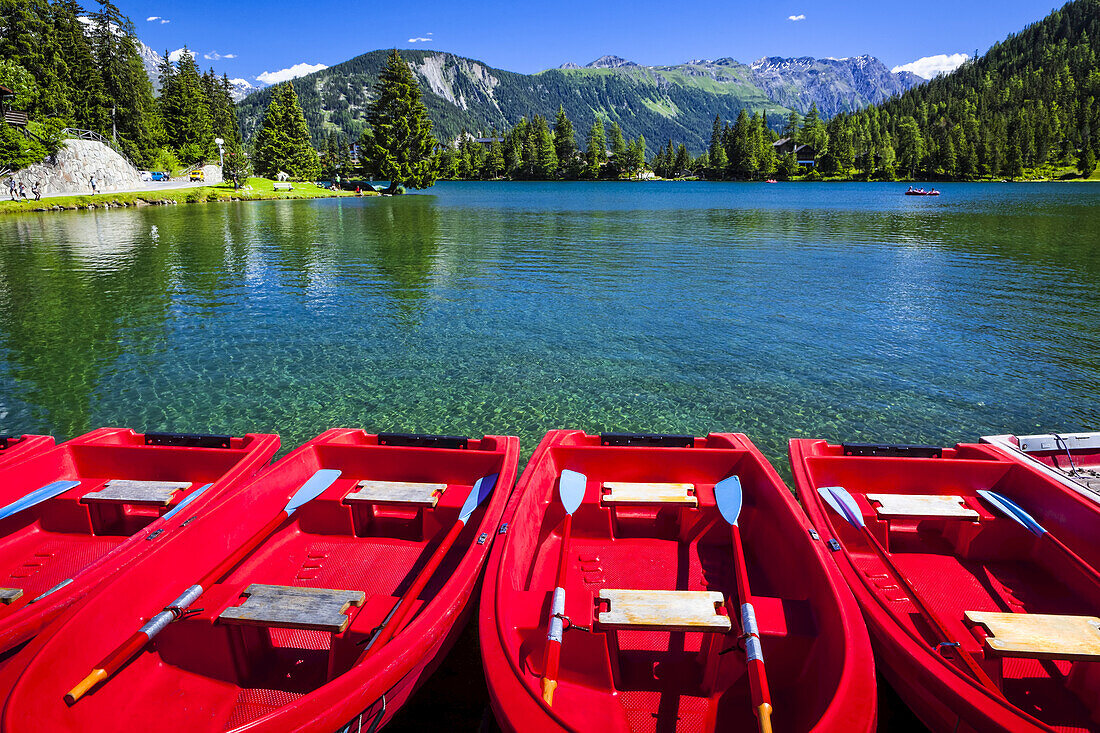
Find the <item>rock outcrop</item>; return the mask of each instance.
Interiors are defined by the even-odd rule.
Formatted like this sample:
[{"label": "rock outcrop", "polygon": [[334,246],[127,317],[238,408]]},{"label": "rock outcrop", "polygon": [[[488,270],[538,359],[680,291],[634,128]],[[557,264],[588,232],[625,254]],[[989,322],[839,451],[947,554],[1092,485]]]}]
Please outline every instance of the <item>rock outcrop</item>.
[{"label": "rock outcrop", "polygon": [[[42,162],[11,174],[15,180],[25,183],[28,190],[35,181],[39,182],[44,194],[91,194],[90,180],[94,175],[98,192],[113,192],[136,189],[143,185],[139,172],[124,158],[108,146],[97,141],[85,140],[67,140],[59,152]],[[1,196],[7,191],[0,191]]]}]

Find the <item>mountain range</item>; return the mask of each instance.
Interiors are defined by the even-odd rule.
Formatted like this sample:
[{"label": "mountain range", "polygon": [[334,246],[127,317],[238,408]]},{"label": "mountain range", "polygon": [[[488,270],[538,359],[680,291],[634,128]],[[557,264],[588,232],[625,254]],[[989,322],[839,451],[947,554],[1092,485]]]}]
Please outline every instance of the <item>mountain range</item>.
[{"label": "mountain range", "polygon": [[[561,103],[581,139],[597,118],[618,122],[628,138],[643,134],[651,146],[671,139],[684,142],[696,153],[706,147],[715,115],[732,120],[742,109],[767,113],[771,127],[780,128],[792,108],[804,114],[815,103],[823,117],[856,110],[882,101],[925,81],[910,72],[893,73],[879,60],[871,56],[831,59],[767,57],[747,65],[733,59],[695,60],[673,66],[644,66],[616,56],[604,56],[583,67],[570,63],[531,75],[493,68],[479,61],[444,52],[416,49],[400,51],[418,78],[438,139],[449,141],[465,131],[486,135],[513,126],[521,117],[541,114],[552,121]],[[375,83],[389,51],[373,51],[293,81],[316,145],[330,132],[339,129],[354,138],[362,128]],[[246,140],[257,131],[272,91],[261,88],[238,102],[238,113]]]}]

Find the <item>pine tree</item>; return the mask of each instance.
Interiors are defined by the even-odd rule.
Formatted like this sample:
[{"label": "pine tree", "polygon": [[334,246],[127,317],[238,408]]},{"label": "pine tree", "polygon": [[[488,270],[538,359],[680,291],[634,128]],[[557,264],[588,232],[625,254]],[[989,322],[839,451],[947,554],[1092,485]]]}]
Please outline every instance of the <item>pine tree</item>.
[{"label": "pine tree", "polygon": [[490,146],[489,154],[486,161],[485,174],[486,178],[493,179],[502,176],[505,170],[504,149],[503,145],[495,128],[492,133],[493,140]]},{"label": "pine tree", "polygon": [[185,47],[177,63],[175,73],[170,76],[169,100],[162,106],[165,128],[169,144],[182,162],[189,165],[206,161],[213,151],[214,136],[208,85],[200,76],[193,56]]},{"label": "pine tree", "polygon": [[559,163],[563,168],[567,166],[577,154],[574,128],[572,123],[566,115],[563,107],[560,103],[554,127],[554,142],[555,152]]},{"label": "pine tree", "polygon": [[241,182],[247,178],[251,166],[238,140],[227,139],[223,159],[223,177],[233,182],[235,190],[239,189]]},{"label": "pine tree", "polygon": [[597,118],[588,134],[586,155],[587,165],[587,177],[594,179],[599,178],[601,170],[607,159],[607,154],[603,121]]},{"label": "pine tree", "polygon": [[627,171],[629,163],[627,159],[627,150],[625,141],[620,127],[617,121],[612,121],[607,136],[607,141],[611,154],[610,162],[617,175],[621,175]]},{"label": "pine tree", "polygon": [[317,153],[312,147],[310,135],[292,83],[288,81],[276,87],[254,142],[253,166],[258,174],[267,178],[274,178],[280,170],[297,180],[315,180],[321,171]]},{"label": "pine tree", "polygon": [[84,24],[77,19],[84,11],[74,0],[59,0],[53,4],[58,50],[61,57],[65,60],[68,74],[66,78],[73,126],[98,132],[102,134],[109,130],[109,105],[104,92],[103,81],[84,30]]},{"label": "pine tree", "polygon": [[674,175],[678,177],[685,175],[689,170],[691,166],[691,160],[685,144],[680,144],[677,149],[675,159],[673,165]]},{"label": "pine tree", "polygon": [[559,161],[556,151],[554,138],[550,132],[545,119],[540,115],[536,115],[533,124],[536,141],[537,171],[538,177],[548,179],[556,177],[558,169]]},{"label": "pine tree", "polygon": [[809,111],[804,119],[798,134],[798,142],[812,146],[816,155],[821,156],[827,152],[829,138],[827,132],[826,125],[821,121],[816,103],[812,103]]},{"label": "pine tree", "polygon": [[432,134],[432,125],[423,102],[418,82],[398,52],[394,49],[388,58],[386,67],[381,71],[375,91],[377,95],[369,110],[368,119],[373,128],[374,146],[370,154],[380,175],[390,181],[388,193],[395,193],[401,185],[424,189],[435,183],[435,157],[433,152],[436,142]]},{"label": "pine tree", "polygon": [[1096,168],[1097,163],[1095,154],[1090,146],[1085,146],[1081,152],[1078,161],[1078,170],[1083,177],[1087,178],[1091,177]]},{"label": "pine tree", "polygon": [[722,177],[728,164],[728,157],[725,148],[724,139],[724,128],[722,124],[720,116],[716,114],[712,129],[712,133],[708,150],[708,168],[712,170],[715,177]]}]

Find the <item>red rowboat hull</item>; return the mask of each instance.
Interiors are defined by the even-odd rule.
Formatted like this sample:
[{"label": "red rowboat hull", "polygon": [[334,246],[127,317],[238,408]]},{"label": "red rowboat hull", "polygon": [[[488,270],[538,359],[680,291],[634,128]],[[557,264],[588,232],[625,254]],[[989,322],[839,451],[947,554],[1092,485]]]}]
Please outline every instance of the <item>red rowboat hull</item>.
[{"label": "red rowboat hull", "polygon": [[[593,634],[569,630],[563,635],[559,681],[551,708],[543,702],[540,687],[552,587],[555,579],[563,510],[555,492],[561,469],[579,470],[588,478],[585,499],[573,517],[564,611],[576,625],[590,626],[595,620],[594,596],[600,588],[719,591],[730,605],[736,596],[729,525],[718,516],[712,486],[735,473],[743,483],[745,500],[740,520],[774,710],[775,730],[873,731],[876,718],[876,690],[869,642],[857,606],[798,505],[771,466],[744,435],[717,434],[691,439],[691,447],[601,446],[601,437],[564,429],[547,433],[526,467],[504,517],[508,532],[492,549],[480,606],[479,638],[493,711],[500,726],[509,731],[755,730],[744,653],[736,649],[739,617],[729,638],[696,632],[624,631],[617,636],[595,625]],[[603,481],[692,482],[699,508],[609,507],[598,494]],[[802,612],[816,619],[813,632],[796,621]],[[713,650],[730,648],[732,653],[713,658]],[[796,567],[799,591],[789,585]]]},{"label": "red rowboat hull", "polygon": [[[59,480],[80,480],[78,487],[0,521],[0,568],[12,576],[2,584],[24,590],[22,597],[9,605],[0,606],[0,655],[10,656],[11,651],[35,635],[69,605],[143,553],[162,545],[179,527],[257,474],[270,460],[279,447],[278,435],[249,434],[242,438],[231,438],[229,448],[145,444],[145,436],[128,429],[102,428],[0,467],[0,506],[4,506],[35,489]],[[192,482],[189,488],[176,494],[167,506],[153,508],[127,504],[108,506],[88,502],[83,496],[102,488],[107,479],[175,480]],[[213,485],[169,520],[153,522],[208,482]],[[30,602],[64,581],[70,582],[38,601]]]},{"label": "red rowboat hull", "polygon": [[[469,441],[466,449],[387,445],[363,430],[331,430],[291,452],[155,551],[129,565],[115,580],[100,587],[15,657],[21,670],[0,673],[0,689],[9,690],[0,721],[0,730],[25,730],[29,725],[48,730],[121,731],[150,728],[196,731],[311,731],[364,730],[390,719],[441,659],[459,633],[515,478],[519,452],[519,439],[493,436]],[[245,591],[254,584],[363,592],[362,605],[347,608],[345,629],[334,633],[292,624],[239,625],[225,621],[223,612],[244,602]],[[420,610],[391,641],[363,658],[364,646],[455,521],[462,504],[478,477],[499,474],[493,493],[481,503],[415,605]],[[70,707],[61,700],[65,692],[153,614],[194,583],[205,591],[191,606],[197,612],[171,624],[113,676]],[[441,483],[445,486],[434,506],[345,501],[362,481]],[[290,497],[318,470],[342,472],[321,494],[288,517],[280,513]],[[274,530],[250,542],[279,515],[285,519]]]},{"label": "red rowboat hull", "polygon": [[[983,644],[963,620],[964,611],[1079,613],[1100,595],[1100,589],[1081,590],[1085,581],[1044,549],[1032,545],[1033,535],[977,500],[975,490],[991,488],[1025,507],[1036,519],[1095,566],[1100,557],[1100,547],[1091,539],[1100,534],[1100,514],[1080,495],[1053,487],[987,446],[964,444],[943,451],[943,457],[845,456],[842,447],[822,440],[790,440],[789,455],[798,496],[823,540],[840,543],[833,557],[855,595],[866,619],[879,670],[919,718],[933,731],[1011,731],[1094,730],[1083,705],[1043,676],[1044,667],[1034,660],[1006,658],[1006,662],[985,654]],[[858,534],[822,501],[818,488],[840,485],[864,502],[860,507],[879,540],[898,544],[891,554],[923,597],[1002,689],[1009,699],[996,696],[960,667],[933,651],[928,627],[912,625],[913,610],[903,593],[890,595],[891,581],[862,543]],[[963,496],[963,505],[977,513],[973,521],[900,519],[895,527],[876,517],[862,494],[866,492]],[[1061,598],[1066,593],[1081,592],[1081,598]],[[1095,679],[1084,687],[1100,692]],[[1044,562],[1045,573],[1028,566]],[[1013,703],[1033,705],[1026,713]],[[1050,726],[1034,715],[1047,715]]]},{"label": "red rowboat hull", "polygon": [[0,468],[53,447],[55,441],[52,436],[36,435],[24,435],[8,438],[0,448]]}]

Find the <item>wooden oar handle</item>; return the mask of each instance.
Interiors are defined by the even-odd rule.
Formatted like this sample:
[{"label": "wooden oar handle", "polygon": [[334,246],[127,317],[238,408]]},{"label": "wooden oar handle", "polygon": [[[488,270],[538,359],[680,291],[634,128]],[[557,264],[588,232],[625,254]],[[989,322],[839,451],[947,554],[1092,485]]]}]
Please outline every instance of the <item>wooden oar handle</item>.
[{"label": "wooden oar handle", "polygon": [[761,733],[772,733],[771,717],[772,707],[769,703],[762,703],[755,708]]}]

